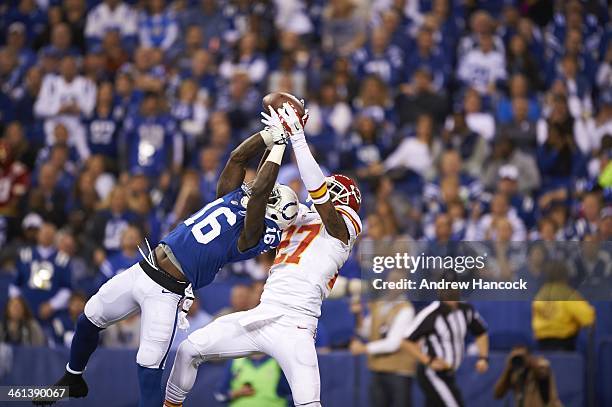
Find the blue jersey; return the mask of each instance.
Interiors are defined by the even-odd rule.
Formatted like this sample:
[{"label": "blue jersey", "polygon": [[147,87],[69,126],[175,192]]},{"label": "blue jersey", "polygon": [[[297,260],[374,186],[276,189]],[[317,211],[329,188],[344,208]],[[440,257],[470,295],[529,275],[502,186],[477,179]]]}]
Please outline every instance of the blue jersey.
[{"label": "blue jersey", "polygon": [[118,153],[118,136],[120,124],[113,112],[109,112],[107,115],[103,115],[96,111],[95,111],[90,119],[86,120],[85,125],[87,133],[87,139],[90,150],[92,154],[99,154],[111,157],[116,157]]},{"label": "blue jersey", "polygon": [[177,147],[182,143],[182,138],[171,116],[163,114],[147,117],[138,114],[125,120],[123,129],[125,142],[128,150],[127,164],[129,172],[141,174],[152,177],[158,177],[163,171],[169,167],[169,160],[175,164],[180,164],[182,153]]},{"label": "blue jersey", "polygon": [[253,247],[243,252],[238,250],[238,240],[244,225],[247,210],[240,202],[246,193],[240,188],[210,203],[181,223],[161,241],[170,247],[188,280],[192,284],[194,289],[198,289],[211,283],[219,269],[228,263],[249,259],[277,246],[281,237],[281,230],[275,222],[266,218],[264,234],[258,243]]},{"label": "blue jersey", "polygon": [[71,289],[71,282],[70,259],[67,255],[54,249],[46,253],[43,252],[36,247],[27,247],[20,250],[16,264],[17,274],[14,283],[20,290],[22,295],[27,301],[33,312],[37,313],[41,304],[48,301],[57,294],[60,289],[65,288]]}]

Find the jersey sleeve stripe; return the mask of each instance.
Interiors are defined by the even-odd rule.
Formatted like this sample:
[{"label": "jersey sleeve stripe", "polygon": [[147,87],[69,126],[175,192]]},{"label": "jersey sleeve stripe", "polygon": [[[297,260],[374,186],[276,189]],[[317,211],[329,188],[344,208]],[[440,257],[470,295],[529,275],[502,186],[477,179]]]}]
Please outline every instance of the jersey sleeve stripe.
[{"label": "jersey sleeve stripe", "polygon": [[314,199],[319,199],[323,197],[327,192],[327,185],[325,181],[320,187],[315,190],[309,191],[310,196]]},{"label": "jersey sleeve stripe", "polygon": [[347,217],[351,222],[358,236],[361,232],[361,229],[358,222],[357,222],[349,212],[342,208],[337,207],[336,210]]}]

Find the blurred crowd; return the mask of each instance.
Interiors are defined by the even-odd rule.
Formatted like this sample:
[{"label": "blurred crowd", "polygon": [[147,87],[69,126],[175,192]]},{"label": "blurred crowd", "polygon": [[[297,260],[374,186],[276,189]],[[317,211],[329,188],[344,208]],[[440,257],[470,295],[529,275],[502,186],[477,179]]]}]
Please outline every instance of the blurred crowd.
[{"label": "blurred crowd", "polygon": [[[461,240],[514,241],[608,241],[612,236],[612,29],[606,1],[436,0],[8,0],[0,6],[0,266],[12,280],[5,322],[15,315],[39,319],[61,344],[86,300],[103,282],[140,259],[138,247],[146,237],[153,245],[179,221],[215,197],[216,180],[233,146],[260,129],[261,98],[270,91],[286,91],[305,99],[310,116],[305,131],[315,155],[327,172],[344,172],[357,178],[364,196],[365,239],[390,242],[402,239],[442,242]],[[222,275],[247,275],[256,280],[266,277],[266,259],[236,265]],[[295,165],[288,155],[278,179],[306,197]],[[27,335],[31,344],[43,341],[40,329],[24,329],[5,323],[2,335]],[[359,270],[356,256],[348,261],[347,269]]]}]

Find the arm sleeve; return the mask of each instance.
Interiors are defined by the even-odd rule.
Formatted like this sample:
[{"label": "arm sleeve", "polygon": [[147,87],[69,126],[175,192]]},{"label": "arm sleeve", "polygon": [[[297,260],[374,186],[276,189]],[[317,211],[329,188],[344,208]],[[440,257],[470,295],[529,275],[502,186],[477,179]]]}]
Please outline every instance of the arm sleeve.
[{"label": "arm sleeve", "polygon": [[[325,180],[325,177],[320,167],[314,158],[306,142],[305,138],[301,138],[296,141],[292,140],[292,145],[300,175],[306,188],[314,199],[316,199],[318,193],[323,189],[327,192]],[[313,197],[312,194],[316,194]]]},{"label": "arm sleeve", "polygon": [[411,307],[407,307],[399,312],[394,319],[391,325],[388,333],[385,338],[367,344],[367,350],[369,354],[373,354],[392,353],[398,350],[403,339],[406,327],[409,326],[410,322],[414,317],[414,311]]}]

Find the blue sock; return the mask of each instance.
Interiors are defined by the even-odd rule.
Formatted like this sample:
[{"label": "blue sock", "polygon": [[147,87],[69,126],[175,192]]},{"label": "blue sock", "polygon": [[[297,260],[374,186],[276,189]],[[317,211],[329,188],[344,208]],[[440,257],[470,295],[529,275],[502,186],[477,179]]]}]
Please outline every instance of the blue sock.
[{"label": "blue sock", "polygon": [[83,314],[81,314],[78,319],[74,336],[71,344],[70,355],[69,368],[74,371],[81,372],[84,370],[91,355],[95,350],[98,344],[99,338],[99,333],[102,329],[96,326]]},{"label": "blue sock", "polygon": [[162,393],[162,377],[163,369],[159,368],[160,369],[146,368],[138,365],[138,375],[140,390],[140,394],[139,407],[154,407],[161,406],[163,402]]}]

